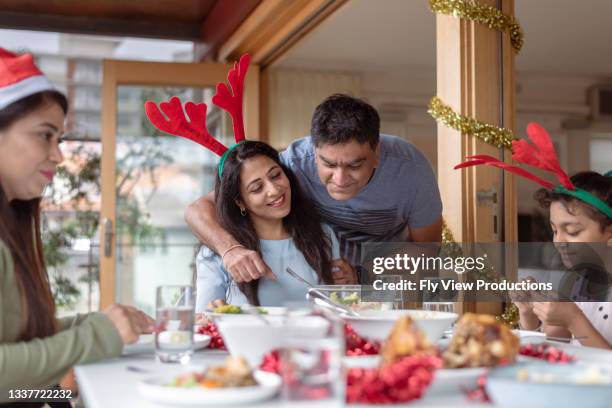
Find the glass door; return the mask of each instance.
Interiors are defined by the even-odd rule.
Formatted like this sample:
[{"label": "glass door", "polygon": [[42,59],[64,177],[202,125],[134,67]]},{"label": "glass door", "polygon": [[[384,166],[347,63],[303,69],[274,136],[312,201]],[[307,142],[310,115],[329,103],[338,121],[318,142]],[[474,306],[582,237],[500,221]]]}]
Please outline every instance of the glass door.
[{"label": "glass door", "polygon": [[[116,302],[133,305],[152,314],[155,300],[155,288],[162,284],[190,284],[195,274],[194,259],[199,244],[184,221],[184,213],[189,203],[214,189],[215,171],[219,157],[189,140],[168,135],[155,129],[149,122],[144,112],[144,104],[148,99],[158,103],[177,95],[182,101],[204,102],[208,104],[207,126],[212,135],[228,146],[234,142],[230,117],[211,103],[216,83],[225,81],[231,65],[219,64],[146,63],[142,62],[104,61],[102,132],[102,202],[100,270],[100,307]],[[258,68],[251,65],[245,84],[245,124],[249,139],[258,139]]]}]

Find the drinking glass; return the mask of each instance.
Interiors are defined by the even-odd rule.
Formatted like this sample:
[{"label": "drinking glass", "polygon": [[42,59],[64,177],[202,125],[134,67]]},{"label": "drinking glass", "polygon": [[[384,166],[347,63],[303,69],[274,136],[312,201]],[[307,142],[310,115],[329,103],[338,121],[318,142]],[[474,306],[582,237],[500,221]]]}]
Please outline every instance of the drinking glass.
[{"label": "drinking glass", "polygon": [[159,361],[166,363],[178,363],[187,364],[190,360],[193,350],[194,304],[194,294],[192,286],[180,285],[162,286],[157,287],[156,306],[156,315],[155,338],[156,355]]},{"label": "drinking glass", "polygon": [[285,345],[281,354],[281,374],[283,378],[282,398],[285,404],[294,407],[298,406],[311,407],[338,407],[344,405],[345,394],[345,380],[342,362],[345,347],[343,325],[340,319],[327,311],[318,309],[309,304],[300,306],[292,305],[287,305]]},{"label": "drinking glass", "polygon": [[423,302],[422,305],[422,309],[425,310],[431,311],[448,312],[454,313],[455,311],[455,303],[453,302]]}]

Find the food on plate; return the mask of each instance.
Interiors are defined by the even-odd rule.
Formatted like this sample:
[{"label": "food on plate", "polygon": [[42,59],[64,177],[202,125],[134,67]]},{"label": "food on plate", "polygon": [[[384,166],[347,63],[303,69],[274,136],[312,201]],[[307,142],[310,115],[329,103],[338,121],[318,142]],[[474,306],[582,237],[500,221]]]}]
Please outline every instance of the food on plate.
[{"label": "food on plate", "polygon": [[[219,306],[213,309],[214,314],[215,313],[224,314],[242,314],[243,312],[242,308],[240,306],[228,304],[229,305],[225,305]],[[260,314],[268,314],[268,311],[265,309],[261,307],[257,308]]]},{"label": "food on plate", "polygon": [[510,328],[497,320],[493,316],[481,314],[466,313],[456,324],[453,337],[448,347],[442,355],[445,367],[450,368],[477,367],[491,367],[515,362],[520,346],[519,338],[513,334]]},{"label": "food on plate", "polygon": [[437,349],[431,345],[421,330],[417,326],[411,317],[406,315],[399,318],[394,325],[388,337],[381,350],[382,359],[384,363],[392,363],[403,357],[419,355],[436,355]]},{"label": "food on plate", "polygon": [[258,385],[254,377],[253,373],[246,360],[240,356],[231,356],[226,359],[222,365],[212,366],[207,369],[202,373],[196,372],[185,373],[180,375],[171,382],[168,386],[187,388],[199,387],[210,388],[244,387]]}]

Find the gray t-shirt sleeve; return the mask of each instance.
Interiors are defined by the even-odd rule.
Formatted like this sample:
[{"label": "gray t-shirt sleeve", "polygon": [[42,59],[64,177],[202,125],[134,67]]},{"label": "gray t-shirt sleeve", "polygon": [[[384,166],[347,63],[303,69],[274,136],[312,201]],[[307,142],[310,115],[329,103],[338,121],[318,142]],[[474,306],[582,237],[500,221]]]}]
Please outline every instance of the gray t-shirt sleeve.
[{"label": "gray t-shirt sleeve", "polygon": [[204,312],[209,302],[217,299],[226,300],[227,291],[230,285],[230,280],[222,264],[221,257],[205,246],[202,246],[196,257],[197,282],[196,283],[196,313],[200,313]]},{"label": "gray t-shirt sleeve", "polygon": [[404,209],[404,216],[408,221],[408,225],[413,228],[422,228],[430,225],[442,216],[442,203],[436,178],[430,164],[424,156],[419,153],[416,157],[416,164],[408,171],[415,172],[416,177],[409,177],[413,184],[411,189],[413,194],[412,198],[408,204]]}]

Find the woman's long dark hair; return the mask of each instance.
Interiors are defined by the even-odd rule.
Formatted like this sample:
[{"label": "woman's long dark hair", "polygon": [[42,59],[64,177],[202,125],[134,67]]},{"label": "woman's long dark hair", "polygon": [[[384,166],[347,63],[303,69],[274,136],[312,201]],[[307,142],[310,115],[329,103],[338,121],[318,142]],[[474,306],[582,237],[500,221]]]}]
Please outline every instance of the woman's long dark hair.
[{"label": "woman's long dark hair", "polygon": [[[265,143],[256,141],[245,141],[231,151],[225,162],[221,178],[217,176],[215,188],[216,204],[216,212],[222,226],[243,245],[249,249],[260,252],[259,238],[249,217],[242,216],[235,200],[240,200],[240,176],[243,162],[248,159],[259,155],[268,157],[278,164],[289,180],[291,191],[291,208],[289,213],[283,220],[284,226],[293,239],[296,246],[316,273],[320,281],[327,284],[333,283],[330,264],[331,256],[331,241],[323,231],[320,218],[311,201],[304,196],[301,190],[297,179],[292,171],[280,162],[279,155],[275,149]],[[251,305],[260,305],[258,294],[259,279],[250,282],[237,284]]]},{"label": "woman's long dark hair", "polygon": [[[56,332],[55,306],[44,261],[40,227],[40,198],[25,201],[16,199],[9,202],[5,193],[0,186],[0,238],[7,246],[13,258],[15,272],[20,292],[24,320],[19,340],[23,341],[50,336]],[[68,107],[67,98],[62,94],[55,91],[45,91],[23,98],[0,110],[0,131],[8,129],[14,122],[26,116],[46,104],[57,103],[66,114]]]}]

